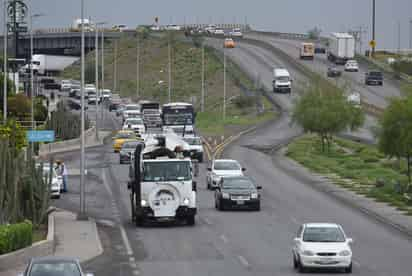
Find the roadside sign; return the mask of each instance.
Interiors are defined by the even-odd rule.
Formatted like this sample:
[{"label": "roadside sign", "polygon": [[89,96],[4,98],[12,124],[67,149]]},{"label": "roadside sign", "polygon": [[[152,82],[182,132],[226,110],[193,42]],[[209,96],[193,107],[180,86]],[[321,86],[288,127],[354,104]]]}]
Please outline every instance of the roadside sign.
[{"label": "roadside sign", "polygon": [[29,142],[54,142],[55,138],[55,132],[52,130],[44,130],[42,131],[28,131],[26,132],[26,136]]},{"label": "roadside sign", "polygon": [[369,43],[370,47],[372,48],[376,48],[376,41],[375,40],[371,40]]}]

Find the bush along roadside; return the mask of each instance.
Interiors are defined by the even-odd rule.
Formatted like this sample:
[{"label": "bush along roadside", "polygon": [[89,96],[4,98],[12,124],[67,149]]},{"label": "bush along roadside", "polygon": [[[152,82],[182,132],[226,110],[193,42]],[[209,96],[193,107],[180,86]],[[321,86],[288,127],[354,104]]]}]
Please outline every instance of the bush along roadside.
[{"label": "bush along roadside", "polygon": [[32,243],[33,231],[33,227],[30,221],[27,220],[21,223],[5,225],[0,225],[0,254],[5,254],[31,245]]},{"label": "bush along roadside", "polygon": [[[81,125],[80,115],[72,112],[70,110],[65,102],[59,102],[56,111],[52,112],[51,117],[46,124],[46,129],[50,129],[55,131],[55,135],[57,140],[67,140],[77,138],[81,135],[80,134]],[[90,126],[90,122],[88,118],[86,118],[85,123],[85,129],[88,129]]]},{"label": "bush along roadside", "polygon": [[381,202],[385,202],[408,215],[412,215],[412,202],[407,195],[408,189],[408,177],[406,176],[407,168],[406,162],[402,162],[397,159],[387,158],[380,152],[376,146],[370,145],[366,145],[339,138],[335,138],[331,141],[329,151],[323,151],[320,141],[318,136],[308,134],[292,142],[288,147],[287,156],[308,168],[312,171],[326,176],[336,184],[350,190]]}]

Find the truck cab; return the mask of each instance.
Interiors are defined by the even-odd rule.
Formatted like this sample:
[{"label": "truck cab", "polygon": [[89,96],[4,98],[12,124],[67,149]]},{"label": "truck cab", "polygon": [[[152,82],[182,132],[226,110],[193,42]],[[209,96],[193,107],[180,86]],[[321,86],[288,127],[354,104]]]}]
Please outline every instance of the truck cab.
[{"label": "truck cab", "polygon": [[287,69],[279,68],[275,68],[273,72],[274,76],[273,83],[273,92],[275,93],[279,92],[284,93],[291,93],[291,89],[292,81],[290,74]]}]

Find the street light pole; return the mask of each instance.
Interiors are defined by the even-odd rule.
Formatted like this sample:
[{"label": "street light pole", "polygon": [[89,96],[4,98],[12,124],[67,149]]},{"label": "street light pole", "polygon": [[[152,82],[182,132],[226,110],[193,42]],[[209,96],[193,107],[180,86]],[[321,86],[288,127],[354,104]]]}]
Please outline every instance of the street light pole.
[{"label": "street light pole", "polygon": [[3,124],[6,124],[7,120],[7,91],[8,89],[7,84],[8,76],[7,61],[7,57],[8,37],[7,14],[7,0],[3,0],[4,6],[4,26],[3,41],[4,43],[3,48],[4,46],[3,53],[3,72],[4,70],[3,79]]},{"label": "street light pole", "polygon": [[409,24],[410,24],[409,29],[409,49],[412,50],[412,19],[410,19]]},{"label": "street light pole", "polygon": [[84,21],[84,0],[81,0],[81,149],[80,168],[81,172],[80,173],[80,211],[77,217],[78,220],[88,220],[85,209],[85,135],[84,131],[85,125],[85,114],[84,110],[85,102],[84,96],[85,74],[85,50],[84,48],[85,44]]},{"label": "street light pole", "polygon": [[[372,40],[375,44],[375,27],[376,13],[376,5],[375,0],[373,0],[372,15]],[[374,44],[372,46],[372,57],[376,56],[375,55],[375,49],[376,45]]]},{"label": "street light pole", "polygon": [[[101,89],[103,92],[105,85],[105,69],[104,64],[105,66],[104,53],[104,27],[102,31],[101,44],[101,56],[102,62],[101,60],[102,65],[101,80]],[[103,108],[100,109],[101,114],[101,118],[103,121]]]},{"label": "street light pole", "polygon": [[171,87],[172,83],[171,60],[171,47],[170,30],[168,33],[168,101],[170,104],[171,100]]},{"label": "street light pole", "polygon": [[225,121],[226,117],[226,54],[225,49],[223,49],[224,57],[224,74],[223,78],[224,84],[223,103],[223,121]]},{"label": "street light pole", "polygon": [[99,90],[99,78],[98,61],[99,57],[98,50],[99,45],[98,40],[98,25],[96,22],[95,27],[95,84],[96,90],[95,115],[96,124],[95,125],[95,138],[97,142],[99,139],[99,129],[98,118],[98,114]]},{"label": "street light pole", "polygon": [[201,111],[204,112],[205,106],[205,52],[204,43],[202,43],[202,78],[201,96]]},{"label": "street light pole", "polygon": [[35,94],[34,85],[34,79],[33,58],[34,53],[33,32],[33,19],[39,17],[43,16],[43,14],[34,14],[30,15],[30,20],[29,25],[30,23],[30,58],[29,62],[30,70],[30,88],[31,108],[31,123],[32,121],[31,127],[33,131],[36,127],[34,119],[34,98]]},{"label": "street light pole", "polygon": [[136,68],[136,92],[137,100],[139,100],[140,95],[139,87],[140,89],[140,46],[139,35],[137,31],[136,35],[137,43],[136,47],[137,47]]}]

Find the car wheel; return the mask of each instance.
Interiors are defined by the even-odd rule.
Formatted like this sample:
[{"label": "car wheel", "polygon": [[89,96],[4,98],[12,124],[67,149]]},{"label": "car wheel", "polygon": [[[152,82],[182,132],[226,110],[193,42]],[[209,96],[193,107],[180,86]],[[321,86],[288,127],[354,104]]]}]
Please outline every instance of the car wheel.
[{"label": "car wheel", "polygon": [[211,185],[208,179],[207,182],[207,189],[210,190],[212,189]]},{"label": "car wheel", "polygon": [[118,162],[121,164],[125,163],[121,160]]},{"label": "car wheel", "polygon": [[344,272],[348,274],[352,273],[352,262],[349,267],[345,268],[345,271]]},{"label": "car wheel", "polygon": [[186,220],[188,225],[190,226],[194,226],[195,224],[195,216],[193,215],[189,216],[188,216]]},{"label": "car wheel", "polygon": [[293,268],[296,269],[298,268],[298,263],[293,253]]},{"label": "car wheel", "polygon": [[223,204],[220,199],[218,202],[218,210],[220,211],[224,211],[225,209]]},{"label": "car wheel", "polygon": [[300,259],[297,261],[298,268],[297,266],[298,270],[299,273],[304,273],[306,272],[306,268],[304,266],[301,262]]},{"label": "car wheel", "polygon": [[219,210],[218,209],[218,202],[215,198],[215,209]]},{"label": "car wheel", "polygon": [[261,209],[261,207],[260,202],[256,205],[255,210],[256,211],[260,211]]},{"label": "car wheel", "polygon": [[198,158],[198,162],[201,163],[203,162],[203,155],[202,155]]},{"label": "car wheel", "polygon": [[135,225],[138,226],[143,226],[144,222],[144,221],[143,217],[139,216],[136,216],[135,219]]}]

